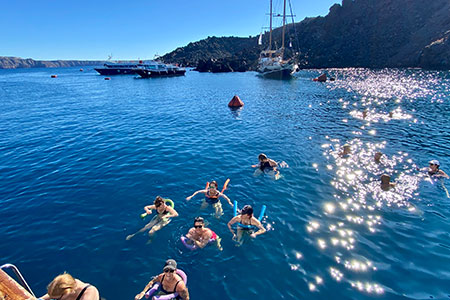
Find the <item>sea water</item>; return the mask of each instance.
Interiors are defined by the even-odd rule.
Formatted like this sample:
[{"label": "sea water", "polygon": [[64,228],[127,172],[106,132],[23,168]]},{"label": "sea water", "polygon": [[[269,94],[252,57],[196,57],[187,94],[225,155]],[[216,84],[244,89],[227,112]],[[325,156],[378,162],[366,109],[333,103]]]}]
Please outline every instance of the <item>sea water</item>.
[{"label": "sea water", "polygon": [[[65,271],[98,287],[105,299],[133,299],[154,275],[161,274],[165,259],[174,258],[187,274],[191,299],[412,299],[449,298],[450,263],[449,180],[431,181],[415,169],[425,167],[430,159],[438,159],[443,170],[450,174],[450,72],[401,69],[368,70],[364,69],[327,70],[337,81],[321,83],[311,81],[320,71],[302,71],[291,81],[266,80],[251,72],[220,74],[189,72],[184,77],[141,79],[130,76],[116,76],[107,81],[91,69],[81,72],[76,68],[0,70],[0,263],[12,263],[18,266],[36,294],[42,295],[53,277]],[[263,222],[268,232],[254,239],[248,237],[241,246],[235,244],[226,224],[233,216],[233,209],[222,199],[224,215],[216,220],[213,209],[199,210],[203,198],[199,195],[188,202],[184,199],[213,179],[221,186],[228,177],[231,181],[225,194],[240,205],[251,204],[257,216],[263,204],[268,207]],[[139,216],[157,195],[172,199],[179,216],[150,239],[146,232],[127,241],[125,237],[147,224]],[[223,252],[212,246],[199,251],[189,251],[178,239],[190,229],[195,216],[203,216],[209,225],[222,239]],[[268,174],[254,174],[259,152],[287,165],[278,181]],[[398,184],[388,192],[380,189],[379,178],[385,172]],[[235,94],[246,104],[241,110],[230,110],[226,105]],[[339,151],[348,142],[353,152],[347,157],[339,157]],[[384,154],[379,165],[372,161],[376,150]]]}]

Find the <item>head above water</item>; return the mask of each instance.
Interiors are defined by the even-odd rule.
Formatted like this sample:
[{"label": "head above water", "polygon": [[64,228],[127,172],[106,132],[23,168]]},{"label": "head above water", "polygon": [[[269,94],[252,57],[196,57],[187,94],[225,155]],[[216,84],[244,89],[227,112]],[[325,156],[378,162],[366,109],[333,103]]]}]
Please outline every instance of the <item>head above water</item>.
[{"label": "head above water", "polygon": [[157,207],[158,207],[165,203],[163,198],[161,196],[157,196],[154,201],[154,205]]},{"label": "head above water", "polygon": [[209,188],[213,188],[217,189],[218,187],[218,183],[214,180],[209,183]]},{"label": "head above water", "polygon": [[381,182],[382,184],[386,184],[390,183],[390,176],[386,174],[382,174],[384,175],[381,175],[380,180],[381,178]]},{"label": "head above water", "polygon": [[383,154],[382,152],[376,152],[374,155],[374,160],[377,162],[379,162]]},{"label": "head above water", "polygon": [[71,293],[75,290],[76,286],[76,282],[74,278],[69,274],[68,273],[64,273],[60,275],[59,275],[53,279],[53,280],[47,287],[48,294],[50,298],[57,299],[67,294]]},{"label": "head above water", "polygon": [[246,205],[242,208],[241,213],[241,215],[247,215],[252,216],[253,214],[253,210],[252,206],[248,205]]},{"label": "head above water", "polygon": [[268,157],[263,153],[262,153],[258,155],[258,159],[259,161],[263,161],[268,160]]},{"label": "head above water", "polygon": [[197,216],[194,220],[194,226],[199,225],[203,225],[204,223],[204,218],[199,216],[198,218]]},{"label": "head above water", "polygon": [[173,259],[168,259],[165,263],[163,270],[165,272],[171,271],[175,271],[177,268],[177,264],[175,260]]}]

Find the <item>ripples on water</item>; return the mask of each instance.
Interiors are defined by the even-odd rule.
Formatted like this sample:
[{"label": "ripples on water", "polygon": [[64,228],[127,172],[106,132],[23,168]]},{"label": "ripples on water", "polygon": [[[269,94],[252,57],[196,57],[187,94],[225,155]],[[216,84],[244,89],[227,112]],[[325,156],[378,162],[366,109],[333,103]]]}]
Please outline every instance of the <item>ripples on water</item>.
[{"label": "ripples on water", "polygon": [[[82,73],[74,69],[40,70],[0,70],[0,196],[0,254],[4,261],[19,265],[35,292],[41,294],[52,277],[65,270],[96,285],[107,299],[131,298],[160,270],[165,259],[174,257],[189,276],[189,287],[192,299],[219,299],[328,298],[351,299],[370,297],[396,299],[450,298],[448,289],[450,254],[447,187],[445,181],[430,181],[415,168],[426,166],[429,159],[439,159],[443,169],[449,173],[449,114],[450,72],[427,72],[419,70],[372,70],[362,69],[328,70],[338,81],[325,84],[311,82],[317,71],[302,71],[297,79],[289,82],[263,80],[252,73],[234,74],[201,74],[190,71],[186,77],[146,80],[121,75],[106,82],[92,70]],[[221,186],[228,177],[232,180],[227,195],[241,205],[252,204],[257,214],[263,204],[267,205],[266,234],[236,247],[225,224],[233,216],[230,207],[223,201],[225,214],[219,221],[212,216],[212,210],[199,211],[201,199],[198,195],[188,203],[183,199],[215,178]],[[127,242],[124,238],[144,225],[138,214],[156,195],[171,197],[180,215],[156,235],[150,243],[144,233]],[[212,247],[196,252],[186,251],[179,241],[179,236],[187,232],[195,215],[205,216],[211,228],[224,238],[222,253]],[[268,176],[255,176],[251,167],[260,151],[290,166],[281,170],[284,177],[276,181]],[[225,105],[237,93],[245,103],[243,110],[231,111]],[[389,174],[396,187],[387,191],[380,189],[381,174]],[[345,143],[350,144],[352,152],[346,159],[337,155]],[[384,154],[379,165],[372,160],[377,150]],[[58,73],[58,79],[49,78],[52,73]]]}]

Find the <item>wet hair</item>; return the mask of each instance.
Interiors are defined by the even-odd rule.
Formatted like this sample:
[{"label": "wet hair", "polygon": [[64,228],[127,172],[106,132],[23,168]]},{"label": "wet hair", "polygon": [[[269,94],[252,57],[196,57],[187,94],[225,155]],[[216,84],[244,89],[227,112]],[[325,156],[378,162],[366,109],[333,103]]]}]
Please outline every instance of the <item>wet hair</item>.
[{"label": "wet hair", "polygon": [[241,213],[241,214],[246,215],[251,215],[252,217],[253,213],[253,209],[252,206],[248,205],[246,205],[242,208]]},{"label": "wet hair", "polygon": [[195,224],[196,223],[200,223],[204,224],[204,218],[199,216],[195,218],[194,221],[194,226]]},{"label": "wet hair", "polygon": [[215,185],[216,190],[218,187],[218,185],[216,181],[214,180],[209,183],[209,188],[211,185]]},{"label": "wet hair", "polygon": [[164,203],[164,199],[160,196],[157,196],[154,201],[154,204],[155,206],[159,206]]},{"label": "wet hair", "polygon": [[76,286],[76,282],[74,278],[69,274],[65,272],[65,273],[61,274],[54,278],[52,282],[51,281],[47,287],[48,295],[52,298],[59,298],[64,295],[67,294],[71,293],[75,290]]},{"label": "wet hair", "polygon": [[269,158],[263,153],[262,153],[258,155],[258,160],[261,160],[259,161],[264,160]]},{"label": "wet hair", "polygon": [[[389,183],[390,181],[390,176],[386,174],[383,174],[383,176],[382,174],[380,178],[381,182],[382,183]],[[386,178],[385,180],[387,179],[387,182],[384,182],[384,180],[382,179]]]}]

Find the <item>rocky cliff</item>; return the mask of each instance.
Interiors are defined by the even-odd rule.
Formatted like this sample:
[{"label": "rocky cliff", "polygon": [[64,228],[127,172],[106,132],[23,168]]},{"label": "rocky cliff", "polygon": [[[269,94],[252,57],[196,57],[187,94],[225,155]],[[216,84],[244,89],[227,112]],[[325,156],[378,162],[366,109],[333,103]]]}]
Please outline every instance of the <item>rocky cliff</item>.
[{"label": "rocky cliff", "polygon": [[4,69],[27,68],[40,68],[63,67],[86,66],[100,66],[104,64],[104,61],[86,61],[66,60],[46,61],[42,61],[34,60],[29,58],[25,59],[14,57],[0,57],[0,69]]},{"label": "rocky cliff", "polygon": [[[343,0],[341,4],[336,4],[331,7],[328,15],[324,17],[308,18],[299,23],[291,24],[287,29],[287,40],[292,42],[293,48],[286,51],[286,57],[296,56],[302,68],[359,67],[381,68],[386,67],[419,67],[431,69],[450,69],[450,0],[434,0],[430,1],[416,0]],[[251,70],[255,68],[258,55],[264,46],[257,46],[257,37],[241,38],[231,37],[217,38],[213,37],[181,47],[162,57],[165,61],[197,66],[200,71],[214,71],[214,72]],[[279,28],[274,31],[274,38],[279,43],[281,32]],[[267,32],[262,40],[268,41]]]}]

